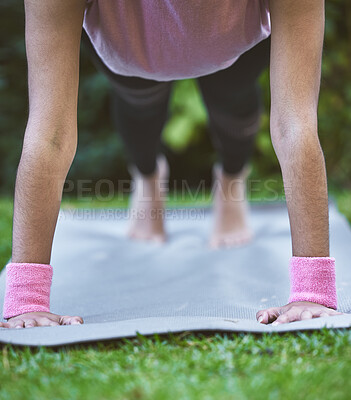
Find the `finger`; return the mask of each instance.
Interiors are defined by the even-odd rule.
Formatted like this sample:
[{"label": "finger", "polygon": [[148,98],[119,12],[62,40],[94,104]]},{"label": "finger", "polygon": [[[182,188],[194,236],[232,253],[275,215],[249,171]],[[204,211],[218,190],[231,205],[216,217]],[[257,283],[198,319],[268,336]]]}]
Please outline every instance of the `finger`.
[{"label": "finger", "polygon": [[54,319],[51,319],[47,317],[39,317],[37,320],[38,327],[39,326],[55,326],[59,325],[59,320],[58,318]]},{"label": "finger", "polygon": [[37,326],[37,321],[33,319],[27,319],[29,320],[25,320],[24,323],[24,327],[27,328],[33,327]]},{"label": "finger", "polygon": [[301,311],[302,310],[298,307],[293,306],[288,310],[283,313],[274,321],[272,325],[275,326],[277,325],[300,320]]},{"label": "finger", "polygon": [[10,328],[10,324],[7,322],[0,322],[0,327],[5,328]]},{"label": "finger", "polygon": [[[258,321],[259,322],[267,324],[272,322],[277,319],[281,312],[281,308],[279,307],[275,307],[267,309],[263,310],[260,310],[256,315],[256,317]],[[261,318],[262,316],[262,320]]]},{"label": "finger", "polygon": [[320,313],[319,316],[320,317],[329,317],[330,315],[330,314],[324,311]]},{"label": "finger", "polygon": [[324,310],[320,312],[317,316],[318,317],[326,317],[338,315],[343,315],[343,313],[330,309],[326,309],[328,310]]},{"label": "finger", "polygon": [[314,316],[314,314],[309,310],[303,310],[300,315],[300,320],[308,320],[313,318]]},{"label": "finger", "polygon": [[[314,309],[314,308],[307,310],[312,314],[312,318],[327,317],[335,315],[339,315],[343,314],[339,312],[332,309],[326,308],[322,306],[323,307],[319,308]],[[307,311],[306,308],[303,312]],[[306,318],[304,319],[308,319],[310,318]]]},{"label": "finger", "polygon": [[272,323],[272,326],[278,326],[276,325],[284,324],[290,322],[289,317],[287,313],[285,313],[281,315]]},{"label": "finger", "polygon": [[327,309],[329,310],[327,311],[329,314],[330,315],[344,315],[344,313],[331,309]]},{"label": "finger", "polygon": [[24,321],[20,319],[16,319],[18,320],[10,321],[10,327],[13,328],[20,329],[18,328],[23,328],[24,326]]},{"label": "finger", "polygon": [[73,316],[62,316],[60,319],[60,325],[72,325],[83,324],[83,320],[81,317],[77,316],[71,317]]},{"label": "finger", "polygon": [[268,314],[266,310],[262,310],[258,312],[257,311],[256,318],[259,323],[265,324],[268,324],[269,318]]},{"label": "finger", "polygon": [[45,326],[58,326],[60,325],[58,320],[52,320],[48,319],[48,321],[45,321]]},{"label": "finger", "polygon": [[37,319],[37,326],[55,326],[59,325],[59,323],[58,319],[56,320],[45,317],[40,317],[38,318]]},{"label": "finger", "polygon": [[73,319],[74,324],[83,324],[84,322],[82,318],[78,316],[74,316],[76,317],[72,317]]}]

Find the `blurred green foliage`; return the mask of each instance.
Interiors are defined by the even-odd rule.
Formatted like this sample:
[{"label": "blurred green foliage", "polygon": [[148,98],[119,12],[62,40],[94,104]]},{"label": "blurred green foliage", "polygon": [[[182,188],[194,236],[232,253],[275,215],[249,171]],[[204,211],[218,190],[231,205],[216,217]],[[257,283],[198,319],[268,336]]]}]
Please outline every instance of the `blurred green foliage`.
[{"label": "blurred green foliage", "polygon": [[319,121],[321,142],[325,153],[329,175],[337,185],[347,188],[351,188],[351,140],[350,136],[351,132],[351,2],[342,0],[327,1],[326,37],[325,41],[322,72],[322,80],[321,93],[319,105]]},{"label": "blurred green foliage", "polygon": [[[351,3],[343,0],[329,0],[327,4],[326,34],[324,50],[322,82],[319,110],[320,136],[323,149],[325,153],[330,181],[337,186],[351,187],[351,141],[349,137],[351,126]],[[19,160],[28,111],[27,78],[24,37],[24,21],[23,0],[1,0],[0,7],[0,191],[4,193],[12,193],[17,165]],[[125,152],[120,139],[112,126],[109,107],[110,102],[108,81],[93,66],[83,46],[82,46],[78,120],[79,128],[79,142],[77,155],[69,174],[70,180],[85,179],[95,181],[102,179],[110,179],[115,182],[128,177]],[[170,118],[165,127],[163,136],[164,150],[170,162],[172,174],[171,180],[187,179],[190,185],[198,183],[199,179],[205,179],[209,184],[211,179],[211,167],[216,158],[209,137],[206,111],[195,79],[174,82],[170,105]],[[271,143],[269,132],[269,75],[267,70],[261,77],[261,83],[263,88],[265,109],[253,159],[253,175],[258,178],[278,176],[280,171]]]}]

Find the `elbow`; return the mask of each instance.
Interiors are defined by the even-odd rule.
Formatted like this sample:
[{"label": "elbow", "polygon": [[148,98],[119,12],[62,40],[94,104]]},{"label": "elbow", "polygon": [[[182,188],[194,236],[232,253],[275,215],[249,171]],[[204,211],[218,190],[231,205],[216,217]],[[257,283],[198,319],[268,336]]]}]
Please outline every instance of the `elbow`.
[{"label": "elbow", "polygon": [[271,138],[274,149],[280,164],[294,160],[300,155],[308,152],[312,155],[320,152],[321,150],[318,135],[317,121],[313,119],[303,119],[295,120],[291,119],[287,120],[277,119],[271,118]]},{"label": "elbow", "polygon": [[21,164],[25,163],[27,165],[29,164],[43,169],[47,172],[66,174],[71,166],[77,150],[77,129],[53,127],[38,128],[28,125],[26,130],[21,157]]}]

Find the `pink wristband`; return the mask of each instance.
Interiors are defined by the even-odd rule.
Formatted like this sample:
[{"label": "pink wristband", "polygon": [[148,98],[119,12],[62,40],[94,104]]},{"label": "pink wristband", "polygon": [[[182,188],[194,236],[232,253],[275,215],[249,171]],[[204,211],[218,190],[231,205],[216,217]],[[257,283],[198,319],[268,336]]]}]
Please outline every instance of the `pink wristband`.
[{"label": "pink wristband", "polygon": [[43,264],[19,263],[11,263],[6,266],[6,289],[3,310],[3,318],[7,319],[24,313],[41,311],[50,312],[50,292],[53,270],[51,265]]},{"label": "pink wristband", "polygon": [[320,304],[330,308],[337,309],[336,281],[335,276],[335,259],[331,257],[291,257],[290,262],[290,285],[291,283],[290,295],[288,303],[303,301],[308,301]]}]

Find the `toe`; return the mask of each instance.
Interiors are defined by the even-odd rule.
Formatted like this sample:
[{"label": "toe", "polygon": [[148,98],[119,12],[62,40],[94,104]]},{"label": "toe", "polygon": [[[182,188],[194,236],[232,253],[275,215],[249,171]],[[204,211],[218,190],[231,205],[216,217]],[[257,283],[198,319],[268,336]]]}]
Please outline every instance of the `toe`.
[{"label": "toe", "polygon": [[161,234],[157,235],[155,235],[150,238],[150,240],[156,243],[162,244],[162,243],[166,242],[166,238],[165,235]]},{"label": "toe", "polygon": [[210,240],[210,241],[209,245],[211,249],[215,250],[220,248],[222,246],[222,242],[218,236],[213,236]]},{"label": "toe", "polygon": [[225,248],[234,248],[243,246],[247,244],[251,241],[252,237],[253,236],[249,234],[251,233],[241,232],[237,232],[239,233],[231,233],[220,235],[216,235],[211,238],[210,243],[210,247],[214,249],[217,249],[222,247]]},{"label": "toe", "polygon": [[210,240],[210,247],[213,249],[227,248],[228,246],[228,242],[226,236],[222,235],[213,235],[211,239]]},{"label": "toe", "polygon": [[128,238],[133,239],[135,238],[135,234],[134,231],[128,231],[127,236]]}]

